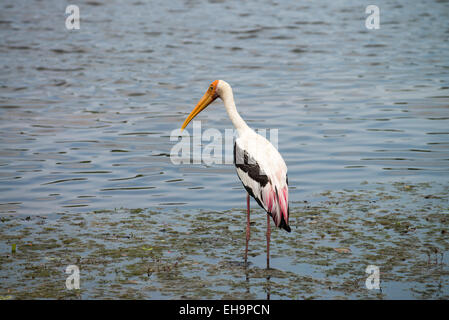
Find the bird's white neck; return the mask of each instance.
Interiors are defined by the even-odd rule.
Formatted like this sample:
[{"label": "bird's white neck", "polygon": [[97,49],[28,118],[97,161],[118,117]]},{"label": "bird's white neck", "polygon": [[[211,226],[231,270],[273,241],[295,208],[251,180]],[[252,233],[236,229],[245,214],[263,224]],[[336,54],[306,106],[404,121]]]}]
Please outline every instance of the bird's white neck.
[{"label": "bird's white neck", "polygon": [[244,131],[251,130],[244,120],[242,118],[238,112],[236,108],[232,91],[230,85],[223,81],[225,85],[222,85],[221,92],[220,96],[223,101],[225,107],[229,117],[240,136]]}]

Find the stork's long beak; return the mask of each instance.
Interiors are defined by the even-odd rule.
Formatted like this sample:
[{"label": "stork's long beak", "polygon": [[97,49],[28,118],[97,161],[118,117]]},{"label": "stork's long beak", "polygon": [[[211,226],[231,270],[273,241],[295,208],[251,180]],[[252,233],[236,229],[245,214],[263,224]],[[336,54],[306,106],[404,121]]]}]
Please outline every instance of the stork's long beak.
[{"label": "stork's long beak", "polygon": [[196,106],[192,111],[184,122],[181,128],[182,131],[188,124],[189,124],[191,120],[203,110],[218,97],[216,94],[212,93],[208,90],[201,99]]}]

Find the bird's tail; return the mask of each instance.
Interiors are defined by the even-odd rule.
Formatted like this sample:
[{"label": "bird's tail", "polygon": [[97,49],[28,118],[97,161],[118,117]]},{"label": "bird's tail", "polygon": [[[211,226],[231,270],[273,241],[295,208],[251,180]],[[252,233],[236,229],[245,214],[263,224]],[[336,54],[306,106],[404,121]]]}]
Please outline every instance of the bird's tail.
[{"label": "bird's tail", "polygon": [[[281,220],[279,226],[279,228],[281,228],[287,231],[287,232],[291,232],[291,229],[289,225],[288,226],[288,222],[286,222],[283,216],[281,216]],[[287,209],[288,211],[288,217],[289,215],[289,208]]]},{"label": "bird's tail", "polygon": [[290,232],[291,230],[288,223],[289,214],[288,197],[288,188],[285,188],[279,193],[276,187],[275,190],[269,189],[268,188],[267,193],[264,198],[267,199],[266,204],[266,209],[267,211],[273,219],[276,226]]},{"label": "bird's tail", "polygon": [[280,190],[280,192],[276,189],[277,193],[277,197],[279,205],[280,215],[280,221],[278,227],[282,228],[288,232],[292,231],[291,230],[288,224],[289,214],[288,193],[288,187],[285,187]]}]

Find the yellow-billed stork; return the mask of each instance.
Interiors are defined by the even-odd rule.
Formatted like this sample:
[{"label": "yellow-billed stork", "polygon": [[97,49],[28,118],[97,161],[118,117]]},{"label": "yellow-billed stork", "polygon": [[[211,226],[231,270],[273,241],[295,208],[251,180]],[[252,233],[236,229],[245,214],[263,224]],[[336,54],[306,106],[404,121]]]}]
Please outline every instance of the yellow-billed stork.
[{"label": "yellow-billed stork", "polygon": [[276,226],[290,232],[289,221],[288,187],[287,167],[282,157],[276,148],[265,138],[261,136],[251,129],[241,117],[237,111],[235,104],[231,86],[226,82],[222,80],[216,80],[209,87],[204,95],[184,122],[181,128],[182,130],[188,125],[190,121],[218,97],[222,99],[228,115],[238,132],[238,137],[235,142],[234,147],[234,162],[238,176],[247,192],[247,217],[246,236],[245,265],[247,262],[248,244],[250,236],[250,196],[252,196],[256,201],[267,213],[267,268],[269,268],[270,226],[270,215]]}]

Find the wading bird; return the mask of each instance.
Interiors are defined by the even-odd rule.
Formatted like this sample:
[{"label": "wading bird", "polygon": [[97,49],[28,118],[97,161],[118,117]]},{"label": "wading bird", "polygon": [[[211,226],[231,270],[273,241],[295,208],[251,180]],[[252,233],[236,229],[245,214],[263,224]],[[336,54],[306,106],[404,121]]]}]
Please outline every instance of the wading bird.
[{"label": "wading bird", "polygon": [[245,266],[247,262],[248,244],[250,237],[250,196],[252,196],[256,201],[267,213],[267,230],[266,234],[267,246],[267,268],[269,268],[269,259],[270,237],[271,233],[270,224],[270,215],[276,226],[290,232],[291,230],[288,223],[289,216],[288,189],[287,167],[282,157],[278,151],[269,141],[252,130],[241,117],[237,111],[235,104],[231,86],[226,82],[222,80],[216,80],[209,87],[204,95],[184,122],[181,128],[183,130],[195,116],[196,116],[218,97],[222,99],[228,115],[238,132],[238,137],[235,142],[234,147],[234,162],[238,176],[247,192],[247,215],[245,261]]}]

